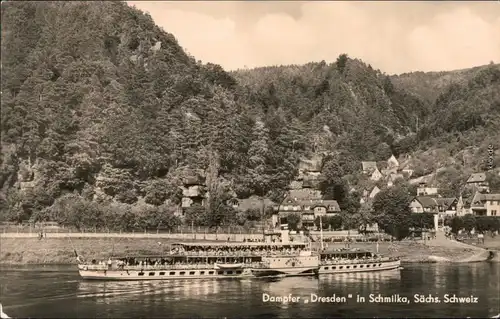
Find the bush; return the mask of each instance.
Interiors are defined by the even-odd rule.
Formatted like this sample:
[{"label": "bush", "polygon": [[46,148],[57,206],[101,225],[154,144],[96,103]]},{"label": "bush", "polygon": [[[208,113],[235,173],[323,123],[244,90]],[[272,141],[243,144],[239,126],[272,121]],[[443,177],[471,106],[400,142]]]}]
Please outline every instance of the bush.
[{"label": "bush", "polygon": [[289,230],[297,231],[299,227],[298,227],[301,221],[301,215],[299,214],[291,214],[287,216],[287,221]]},{"label": "bush", "polygon": [[473,229],[479,232],[493,231],[500,231],[500,217],[496,216],[474,216],[469,214],[464,216],[457,216],[450,218],[445,219],[445,226],[451,227],[451,233],[457,234],[461,229],[465,230],[469,232]]}]

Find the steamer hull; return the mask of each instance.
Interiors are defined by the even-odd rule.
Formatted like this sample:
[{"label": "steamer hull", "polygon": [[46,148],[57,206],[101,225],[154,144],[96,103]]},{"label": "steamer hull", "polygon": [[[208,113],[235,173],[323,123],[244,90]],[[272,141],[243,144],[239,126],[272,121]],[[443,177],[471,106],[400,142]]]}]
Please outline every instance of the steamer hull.
[{"label": "steamer hull", "polygon": [[401,264],[401,260],[390,260],[380,261],[374,260],[372,261],[367,261],[344,263],[339,263],[323,264],[319,266],[318,271],[318,275],[327,274],[345,273],[364,272],[373,272],[378,271],[391,270],[400,268]]},{"label": "steamer hull", "polygon": [[164,280],[187,279],[211,279],[234,278],[244,278],[253,276],[250,269],[226,270],[216,270],[212,267],[205,267],[207,268],[193,269],[168,269],[142,270],[99,270],[79,269],[79,273],[82,278],[88,280],[96,280],[127,281],[138,280],[142,281],[147,280]]}]

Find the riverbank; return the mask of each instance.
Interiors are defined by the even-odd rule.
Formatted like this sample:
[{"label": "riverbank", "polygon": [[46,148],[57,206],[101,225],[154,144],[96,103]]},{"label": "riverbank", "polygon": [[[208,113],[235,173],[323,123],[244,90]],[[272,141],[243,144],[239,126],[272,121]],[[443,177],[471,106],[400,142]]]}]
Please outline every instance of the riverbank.
[{"label": "riverbank", "polygon": [[[106,259],[110,256],[137,255],[157,255],[168,251],[170,243],[178,242],[178,239],[152,238],[49,238],[40,239],[36,238],[4,238],[0,238],[0,263],[5,264],[17,265],[28,264],[75,264],[74,248],[85,257],[95,259]],[[389,256],[401,258],[402,262],[411,263],[454,262],[476,262],[488,260],[489,251],[461,243],[454,243],[443,245],[414,242],[403,242],[391,243],[385,242],[379,244],[379,253]],[[377,248],[375,243],[357,243],[350,246],[375,252]],[[329,244],[327,250],[346,247],[342,244]],[[204,240],[189,240],[193,242],[198,242]]]}]

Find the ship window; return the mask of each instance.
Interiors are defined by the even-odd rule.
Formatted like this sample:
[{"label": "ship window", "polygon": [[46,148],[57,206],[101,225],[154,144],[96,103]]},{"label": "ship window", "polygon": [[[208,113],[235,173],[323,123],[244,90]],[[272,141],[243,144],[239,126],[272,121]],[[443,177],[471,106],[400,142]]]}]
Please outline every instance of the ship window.
[{"label": "ship window", "polygon": [[340,266],[339,269],[343,269],[343,266]]},{"label": "ship window", "polygon": [[357,265],[354,265],[353,268],[357,268]]},{"label": "ship window", "polygon": [[186,272],[182,271],[178,274],[183,275],[185,275],[185,273]]},{"label": "ship window", "polygon": [[233,271],[227,271],[227,275],[228,273],[229,275],[233,274]]},{"label": "ship window", "polygon": [[350,269],[350,266],[346,266],[346,269]]},{"label": "ship window", "polygon": [[329,270],[329,267],[324,267],[324,270]]},{"label": "ship window", "polygon": [[214,273],[214,271],[209,271],[209,275],[213,275]]},{"label": "ship window", "polygon": [[370,265],[366,265],[366,267],[370,267]]},{"label": "ship window", "polygon": [[195,273],[196,272],[193,271],[189,272],[189,275],[194,275]]},{"label": "ship window", "polygon": [[169,275],[175,275],[175,272],[170,272]]},{"label": "ship window", "polygon": [[382,264],[379,263],[378,266],[380,267]]},{"label": "ship window", "polygon": [[243,271],[240,270],[236,271],[236,274],[241,274],[242,272]]},{"label": "ship window", "polygon": [[376,267],[376,264],[371,265],[374,267]]},{"label": "ship window", "polygon": [[205,273],[205,271],[200,271],[200,275],[204,275]]},{"label": "ship window", "polygon": [[160,272],[159,275],[161,276],[165,275],[165,272]]},{"label": "ship window", "polygon": [[144,274],[145,273],[141,272],[137,274],[140,276],[143,276]]},{"label": "ship window", "polygon": [[333,266],[332,269],[336,269],[336,266]]},{"label": "ship window", "polygon": [[363,268],[364,266],[365,265],[360,265],[360,268]]},{"label": "ship window", "polygon": [[154,276],[155,274],[155,272],[149,272],[149,276]]},{"label": "ship window", "polygon": [[218,271],[217,273],[218,275],[222,275],[225,273],[222,271]]}]

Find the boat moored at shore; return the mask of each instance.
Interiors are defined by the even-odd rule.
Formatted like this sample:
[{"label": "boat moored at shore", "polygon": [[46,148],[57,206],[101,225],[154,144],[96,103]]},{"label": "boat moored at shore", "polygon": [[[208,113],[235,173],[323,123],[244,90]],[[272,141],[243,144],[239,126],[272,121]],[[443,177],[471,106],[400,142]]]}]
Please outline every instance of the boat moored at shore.
[{"label": "boat moored at shore", "polygon": [[339,250],[328,252],[324,252],[320,253],[320,264],[317,271],[318,275],[325,274],[345,273],[362,272],[368,272],[397,269],[401,267],[401,261],[397,258],[385,257],[371,252],[354,249],[350,250],[346,249],[339,249]]}]

